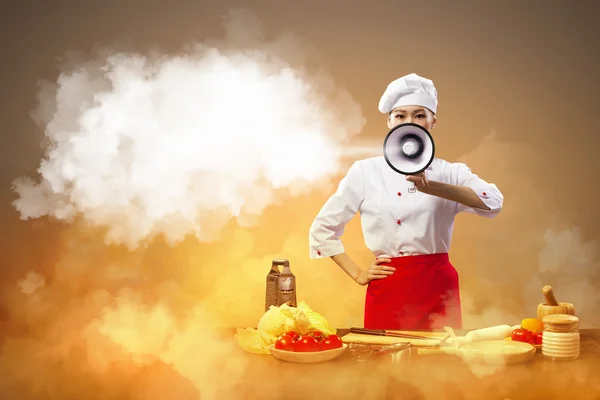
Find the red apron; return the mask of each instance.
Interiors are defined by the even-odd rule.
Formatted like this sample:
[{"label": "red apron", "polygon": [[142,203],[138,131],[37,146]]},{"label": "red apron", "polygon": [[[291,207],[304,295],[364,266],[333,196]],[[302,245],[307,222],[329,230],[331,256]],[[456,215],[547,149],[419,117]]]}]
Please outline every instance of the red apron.
[{"label": "red apron", "polygon": [[394,274],[383,279],[372,280],[369,284],[367,289],[365,305],[364,327],[368,329],[407,330],[432,331],[442,329],[445,325],[457,329],[462,329],[462,321],[459,291],[459,281],[457,272],[450,262],[447,252],[441,254],[420,255],[392,258],[391,263],[381,264],[397,268]]}]

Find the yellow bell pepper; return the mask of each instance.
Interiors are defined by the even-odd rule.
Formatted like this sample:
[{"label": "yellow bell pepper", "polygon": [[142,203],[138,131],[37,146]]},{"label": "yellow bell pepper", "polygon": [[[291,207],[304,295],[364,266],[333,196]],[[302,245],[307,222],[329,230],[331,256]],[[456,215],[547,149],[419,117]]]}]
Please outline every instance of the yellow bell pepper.
[{"label": "yellow bell pepper", "polygon": [[538,332],[542,332],[543,330],[543,324],[541,320],[534,318],[527,318],[523,320],[521,324],[521,328],[526,329],[535,333]]}]

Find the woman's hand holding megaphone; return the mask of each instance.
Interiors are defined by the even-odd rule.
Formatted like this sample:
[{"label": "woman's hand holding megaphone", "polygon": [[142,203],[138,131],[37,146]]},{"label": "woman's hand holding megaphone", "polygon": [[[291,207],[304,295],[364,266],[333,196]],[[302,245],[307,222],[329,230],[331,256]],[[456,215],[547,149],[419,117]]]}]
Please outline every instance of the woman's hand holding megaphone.
[{"label": "woman's hand holding megaphone", "polygon": [[413,182],[418,191],[425,192],[426,192],[428,187],[429,187],[429,182],[427,179],[425,171],[422,172],[414,175],[408,175],[406,176],[406,180]]},{"label": "woman's hand holding megaphone", "polygon": [[477,195],[472,188],[466,186],[462,186],[433,181],[429,181],[426,176],[425,171],[422,172],[414,175],[407,175],[406,180],[413,182],[417,190],[423,193],[435,196],[449,200],[474,208],[485,210],[491,210]]}]

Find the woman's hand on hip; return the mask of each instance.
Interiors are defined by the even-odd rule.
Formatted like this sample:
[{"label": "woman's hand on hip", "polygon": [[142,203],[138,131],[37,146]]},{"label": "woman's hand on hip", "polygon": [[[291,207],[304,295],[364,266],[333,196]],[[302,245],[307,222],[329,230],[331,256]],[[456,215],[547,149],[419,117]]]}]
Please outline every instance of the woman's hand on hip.
[{"label": "woman's hand on hip", "polygon": [[395,270],[394,267],[379,265],[385,263],[391,262],[391,259],[387,258],[380,259],[376,259],[372,265],[366,271],[362,271],[356,282],[362,285],[367,285],[370,281],[378,279],[383,279],[393,274]]}]

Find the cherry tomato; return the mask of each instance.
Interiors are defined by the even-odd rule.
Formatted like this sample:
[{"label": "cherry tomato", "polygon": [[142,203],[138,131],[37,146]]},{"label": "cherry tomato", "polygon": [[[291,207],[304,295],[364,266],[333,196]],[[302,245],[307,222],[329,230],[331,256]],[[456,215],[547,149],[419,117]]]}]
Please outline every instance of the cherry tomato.
[{"label": "cherry tomato", "polygon": [[529,331],[529,330],[521,328],[520,328],[513,330],[511,337],[513,341],[518,341],[533,344],[534,336],[533,332]]},{"label": "cherry tomato", "polygon": [[301,337],[301,335],[299,333],[292,331],[288,332],[287,331],[286,335],[290,336],[294,342],[298,341]]},{"label": "cherry tomato", "polygon": [[330,335],[330,336],[324,339],[320,344],[320,350],[324,351],[339,348],[343,346],[343,343],[340,337],[336,335]]},{"label": "cherry tomato", "polygon": [[309,332],[309,336],[310,335],[319,341],[325,339],[324,335],[322,332],[318,331],[311,331],[313,332]]},{"label": "cherry tomato", "polygon": [[319,343],[316,339],[309,335],[305,335],[298,341],[293,344],[294,351],[299,352],[315,352],[319,351]]},{"label": "cherry tomato", "polygon": [[292,351],[294,351],[293,346],[294,343],[292,337],[286,334],[287,335],[283,335],[279,338],[278,339],[275,344],[275,348],[279,350]]},{"label": "cherry tomato", "polygon": [[541,332],[537,332],[536,334],[535,332],[533,343],[535,345],[542,345],[542,341],[543,333]]}]

